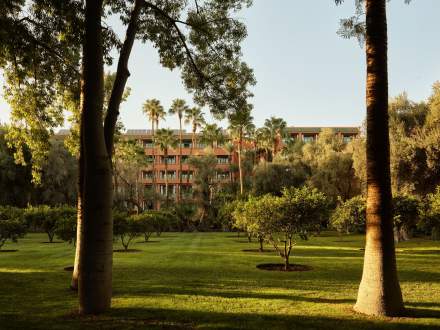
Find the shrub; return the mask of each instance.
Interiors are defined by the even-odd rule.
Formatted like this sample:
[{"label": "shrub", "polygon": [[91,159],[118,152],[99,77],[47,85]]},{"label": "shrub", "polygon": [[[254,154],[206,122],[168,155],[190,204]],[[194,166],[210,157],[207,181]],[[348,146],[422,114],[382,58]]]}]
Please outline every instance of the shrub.
[{"label": "shrub", "polygon": [[307,240],[308,232],[317,228],[321,223],[324,218],[328,217],[329,203],[325,195],[310,187],[296,188],[283,188],[282,197],[277,197],[270,195],[265,195],[258,198],[250,198],[248,202],[244,203],[243,208],[239,213],[243,217],[249,231],[262,234],[274,247],[284,261],[285,270],[289,270],[289,259],[295,240],[295,236]]},{"label": "shrub", "polygon": [[361,196],[356,196],[344,202],[340,200],[340,204],[334,211],[331,216],[330,221],[331,225],[339,232],[344,232],[348,234],[354,232],[361,233],[365,232],[366,214],[366,200]]},{"label": "shrub", "polygon": [[57,222],[59,219],[59,215],[57,211],[46,205],[36,206],[27,208],[25,212],[25,216],[27,224],[33,227],[38,230],[45,232],[48,236],[49,242],[53,244],[53,240],[57,226]]},{"label": "shrub", "polygon": [[23,212],[21,209],[12,207],[0,207],[0,248],[9,240],[13,242],[17,242],[19,238],[23,237],[26,233],[26,227],[23,221]]},{"label": "shrub", "polygon": [[77,223],[77,212],[76,208],[71,207],[67,206],[62,206],[58,208],[58,213],[59,217],[57,221],[56,229],[55,230],[55,234],[58,238],[71,244],[76,245],[76,241],[77,235],[76,231]]},{"label": "shrub", "polygon": [[419,218],[419,207],[420,209],[419,200],[415,196],[407,195],[398,195],[393,197],[393,213],[394,233],[395,241],[398,242],[402,241],[407,240],[412,236],[412,232],[414,228],[415,228]]},{"label": "shrub", "polygon": [[136,237],[140,236],[142,232],[141,222],[136,220],[136,216],[129,216],[126,212],[114,211],[113,214],[113,220],[114,224],[113,231],[114,237],[119,238],[125,250],[127,251],[132,240]]},{"label": "shrub", "polygon": [[[241,230],[248,233],[248,240],[250,237],[250,235],[257,237],[259,244],[259,251],[262,252],[264,251],[264,247],[265,233],[261,231],[255,219],[252,219],[252,212],[256,212],[257,210],[252,210],[256,203],[264,204],[263,197],[259,198],[251,197],[248,202],[238,201],[234,204],[234,210],[232,213],[232,215],[234,222],[233,226],[239,231]],[[265,216],[261,215],[262,219]],[[264,195],[267,196],[272,196],[270,195]]]},{"label": "shrub", "polygon": [[440,185],[436,189],[435,193],[426,195],[426,201],[422,208],[421,220],[419,223],[419,227],[428,232],[433,240],[440,240]]}]

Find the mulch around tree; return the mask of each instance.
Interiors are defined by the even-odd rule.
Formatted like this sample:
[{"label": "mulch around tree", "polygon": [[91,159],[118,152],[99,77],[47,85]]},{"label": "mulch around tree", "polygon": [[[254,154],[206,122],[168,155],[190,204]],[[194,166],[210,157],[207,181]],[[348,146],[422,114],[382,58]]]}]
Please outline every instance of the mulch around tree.
[{"label": "mulch around tree", "polygon": [[273,253],[277,251],[273,249],[265,249],[262,251],[260,251],[260,250],[256,248],[257,249],[244,249],[240,251],[245,252],[262,253]]},{"label": "mulch around tree", "polygon": [[19,250],[16,249],[11,249],[1,250],[0,248],[0,253],[16,252]]},{"label": "mulch around tree", "polygon": [[[270,264],[260,264],[256,266],[259,269],[269,271],[282,271],[286,272],[284,264],[272,264],[268,263]],[[308,271],[312,270],[312,267],[304,265],[294,264],[290,264],[288,270],[286,271],[290,272]]]},{"label": "mulch around tree", "polygon": [[113,250],[113,252],[129,253],[133,253],[142,252],[142,250],[136,249],[126,249],[128,250],[122,249],[115,249],[117,250]]}]

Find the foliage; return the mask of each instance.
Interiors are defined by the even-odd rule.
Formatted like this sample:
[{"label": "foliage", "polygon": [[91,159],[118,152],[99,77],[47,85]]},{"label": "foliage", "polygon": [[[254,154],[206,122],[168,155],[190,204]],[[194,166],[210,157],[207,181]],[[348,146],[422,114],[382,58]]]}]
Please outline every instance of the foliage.
[{"label": "foliage", "polygon": [[133,239],[141,235],[144,229],[145,224],[140,221],[134,216],[129,216],[128,213],[123,212],[119,211],[113,211],[113,235],[118,238],[119,238],[125,250],[128,250],[130,244]]},{"label": "foliage", "polygon": [[76,208],[68,206],[62,206],[58,207],[59,217],[56,225],[55,234],[58,238],[71,244],[76,245],[77,231],[76,233],[77,221],[77,212]]},{"label": "foliage", "polygon": [[422,209],[421,220],[418,226],[431,234],[432,239],[436,240],[440,240],[440,186],[438,186],[435,192],[427,195],[425,201],[424,205]]},{"label": "foliage", "polygon": [[309,231],[316,230],[324,219],[328,216],[329,204],[326,196],[315,189],[307,187],[300,188],[285,188],[282,192],[282,196],[279,197],[268,194],[258,197],[252,197],[245,203],[239,204],[234,215],[238,225],[245,226],[248,231],[262,236],[270,242],[284,260],[285,270],[289,270],[289,258],[294,244],[294,237],[295,235],[303,239],[307,239]]},{"label": "foliage", "polygon": [[201,132],[201,142],[213,148],[220,145],[224,142],[226,138],[221,127],[214,123],[215,124],[205,124]]},{"label": "foliage", "polygon": [[140,178],[141,169],[148,165],[148,161],[143,147],[133,140],[120,140],[115,145],[114,157],[113,158],[113,168],[114,196],[115,206],[119,208],[124,208],[130,211],[142,209],[142,202],[144,199],[144,186],[142,181]]},{"label": "foliage", "polygon": [[399,242],[403,240],[407,240],[411,237],[413,229],[415,228],[419,220],[420,207],[420,203],[418,199],[414,196],[410,195],[397,195],[393,197],[393,218],[395,237],[395,241]]},{"label": "foliage", "polygon": [[339,200],[339,204],[332,214],[330,220],[330,225],[334,228],[339,232],[352,233],[365,233],[366,217],[366,202],[365,198],[359,195],[345,201]]},{"label": "foliage", "polygon": [[23,237],[26,233],[26,227],[23,221],[23,211],[18,208],[6,206],[0,206],[0,250],[5,243],[9,240],[13,242],[17,242],[19,238]]},{"label": "foliage", "polygon": [[40,205],[38,206],[31,206],[26,209],[24,216],[28,225],[36,230],[40,230],[44,232],[48,235],[49,243],[53,243],[53,239],[56,231],[58,222],[60,219],[60,212],[56,208],[52,208],[47,205]]},{"label": "foliage", "polygon": [[252,193],[255,195],[261,195],[268,194],[281,195],[282,188],[297,187],[302,185],[306,182],[308,175],[308,168],[302,162],[297,162],[292,164],[288,163],[268,163],[264,162],[256,166],[252,178]]}]

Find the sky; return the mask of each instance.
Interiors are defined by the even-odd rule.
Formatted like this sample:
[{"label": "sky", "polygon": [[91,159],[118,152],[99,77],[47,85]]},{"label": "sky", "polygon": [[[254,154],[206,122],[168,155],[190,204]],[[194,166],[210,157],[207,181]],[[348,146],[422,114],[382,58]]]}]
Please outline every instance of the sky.
[{"label": "sky", "polygon": [[[340,19],[354,14],[354,0],[346,0],[344,5],[336,6],[333,0],[254,0],[252,7],[242,10],[237,16],[247,25],[248,36],[243,45],[243,58],[254,71],[257,83],[252,89],[254,96],[250,101],[254,106],[253,114],[257,127],[263,125],[265,119],[271,116],[283,117],[290,126],[360,126],[365,116],[365,52],[355,39],[345,40],[336,34]],[[433,83],[440,78],[440,45],[438,41],[440,29],[440,0],[413,0],[410,5],[404,4],[404,0],[392,0],[388,5],[389,73],[389,93],[392,97],[406,90],[411,100],[418,101],[428,98]],[[174,98],[183,98],[191,105],[192,98],[183,87],[178,70],[170,71],[161,67],[156,50],[150,45],[136,42],[129,65],[131,75],[128,81],[131,91],[129,99],[121,105],[121,120],[127,129],[149,129],[149,123],[140,110],[145,99],[158,98],[167,110]],[[8,122],[8,106],[0,95],[0,122]],[[168,117],[162,127],[178,128],[177,118]],[[123,28],[117,28],[122,34]]]}]

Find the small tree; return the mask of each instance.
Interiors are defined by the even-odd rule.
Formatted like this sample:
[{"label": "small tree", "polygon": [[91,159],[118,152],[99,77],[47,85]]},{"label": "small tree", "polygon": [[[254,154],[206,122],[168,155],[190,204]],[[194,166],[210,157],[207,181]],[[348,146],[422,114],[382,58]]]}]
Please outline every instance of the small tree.
[{"label": "small tree", "polygon": [[0,207],[0,250],[5,243],[9,240],[13,242],[17,242],[19,238],[24,237],[26,231],[26,227],[23,222],[21,209],[16,208],[12,207]]},{"label": "small tree", "polygon": [[426,201],[423,206],[422,211],[421,221],[419,222],[419,226],[430,233],[433,240],[440,240],[440,186],[438,186],[434,194],[428,194],[426,197]]},{"label": "small tree", "polygon": [[147,242],[152,234],[155,230],[155,226],[154,224],[152,212],[147,211],[140,214],[135,215],[131,216],[133,223],[135,223],[140,235],[144,235],[144,239],[146,243]]},{"label": "small tree", "polygon": [[344,202],[340,201],[340,203],[331,215],[330,222],[333,228],[335,228],[340,233],[344,232],[347,234],[355,232],[361,233],[365,232],[366,208],[366,203],[365,199],[361,196],[356,196]]},{"label": "small tree", "polygon": [[398,195],[393,197],[393,210],[394,232],[395,242],[397,243],[401,241],[409,240],[412,235],[412,231],[416,225],[418,221],[419,215],[419,203],[418,199],[414,196],[408,195]]},{"label": "small tree", "polygon": [[32,226],[38,230],[42,230],[48,235],[49,243],[53,243],[53,239],[57,228],[57,224],[60,215],[55,208],[52,208],[46,205],[39,205],[41,206],[32,207],[32,206],[26,209],[25,214],[26,221],[28,225]]},{"label": "small tree", "polygon": [[259,244],[259,251],[264,253],[264,246],[265,234],[262,229],[258,221],[252,217],[257,216],[260,218],[260,221],[266,221],[265,218],[270,217],[270,213],[268,214],[262,210],[257,208],[269,204],[270,202],[268,198],[273,196],[269,195],[265,195],[267,199],[251,197],[247,202],[237,201],[234,206],[235,206],[234,210],[232,213],[232,217],[234,221],[234,227],[238,229],[238,231],[242,230],[248,233],[248,238],[251,235],[257,237]]},{"label": "small tree", "polygon": [[326,196],[315,189],[304,187],[302,188],[295,188],[283,189],[281,197],[267,195],[257,198],[251,198],[244,206],[244,216],[248,224],[249,231],[257,232],[261,232],[274,247],[278,253],[284,260],[284,268],[286,271],[290,268],[289,260],[295,241],[295,236],[306,239],[309,231],[315,229],[322,221],[322,219],[328,216],[329,204]]},{"label": "small tree", "polygon": [[140,236],[143,231],[143,225],[141,221],[137,221],[139,220],[137,215],[129,216],[127,213],[116,211],[113,214],[114,224],[113,233],[114,231],[114,236],[120,239],[121,243],[126,251],[128,250],[130,244],[134,238]]},{"label": "small tree", "polygon": [[68,206],[60,206],[58,210],[59,217],[55,231],[55,235],[60,239],[76,246],[76,239],[77,235],[76,231],[77,219],[77,212],[75,208]]}]

